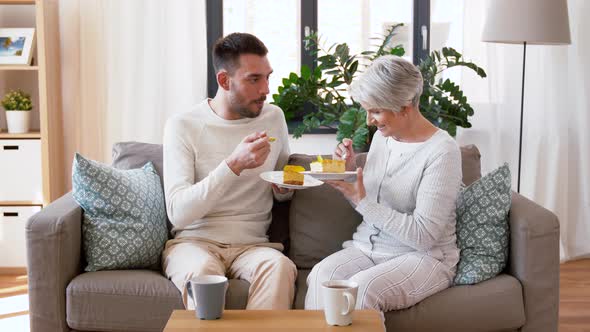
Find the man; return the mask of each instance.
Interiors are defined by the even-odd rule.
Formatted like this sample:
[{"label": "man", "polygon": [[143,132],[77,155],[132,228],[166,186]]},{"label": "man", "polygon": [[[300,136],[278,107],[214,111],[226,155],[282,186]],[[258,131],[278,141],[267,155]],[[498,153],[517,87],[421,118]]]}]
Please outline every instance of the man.
[{"label": "man", "polygon": [[[173,225],[174,239],[167,242],[163,255],[163,267],[166,274],[181,292],[185,307],[193,309],[192,301],[187,301],[186,281],[195,276],[207,274],[226,275],[230,278],[243,279],[250,283],[247,309],[290,309],[294,295],[294,285],[297,271],[295,265],[279,251],[283,249],[281,244],[269,243],[266,233],[270,223],[274,195],[279,200],[289,199],[293,192],[267,184],[259,176],[262,172],[280,169],[287,163],[289,153],[287,128],[283,113],[277,106],[263,104],[269,91],[268,82],[272,69],[266,56],[268,51],[264,44],[252,34],[233,33],[217,41],[212,51],[218,89],[215,98],[205,100],[189,112],[174,116],[166,123],[164,137],[164,182],[168,215]],[[275,137],[276,141],[270,142],[269,137]]]}]

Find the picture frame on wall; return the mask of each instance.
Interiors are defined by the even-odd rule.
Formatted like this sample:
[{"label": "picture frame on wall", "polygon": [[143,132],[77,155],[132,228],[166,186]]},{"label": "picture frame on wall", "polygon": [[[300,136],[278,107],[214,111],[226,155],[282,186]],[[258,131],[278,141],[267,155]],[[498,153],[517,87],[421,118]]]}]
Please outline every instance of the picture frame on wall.
[{"label": "picture frame on wall", "polygon": [[0,28],[0,65],[31,65],[33,50],[35,43],[35,28]]}]

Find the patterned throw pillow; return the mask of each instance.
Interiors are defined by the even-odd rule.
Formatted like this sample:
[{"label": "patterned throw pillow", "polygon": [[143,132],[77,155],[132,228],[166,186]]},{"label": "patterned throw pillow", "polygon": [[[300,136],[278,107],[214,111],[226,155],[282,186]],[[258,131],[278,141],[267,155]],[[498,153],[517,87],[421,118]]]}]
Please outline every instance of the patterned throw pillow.
[{"label": "patterned throw pillow", "polygon": [[511,178],[509,166],[505,164],[475,182],[461,192],[457,202],[457,242],[461,253],[456,275],[454,281],[456,285],[474,284],[492,278],[501,272],[507,263],[509,246],[509,231],[508,214],[511,204]]},{"label": "patterned throw pillow", "polygon": [[82,226],[83,244],[87,262],[86,271],[92,271],[116,269],[151,268],[158,268],[163,247],[168,238],[163,191],[153,163],[149,162],[140,169],[118,170],[76,154],[73,164],[73,197],[84,210],[84,218]]}]

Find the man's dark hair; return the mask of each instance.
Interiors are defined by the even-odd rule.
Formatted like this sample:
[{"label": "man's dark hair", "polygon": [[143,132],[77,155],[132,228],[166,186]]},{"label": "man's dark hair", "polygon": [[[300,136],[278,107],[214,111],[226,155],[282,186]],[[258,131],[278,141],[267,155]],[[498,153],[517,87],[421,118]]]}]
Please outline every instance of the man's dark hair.
[{"label": "man's dark hair", "polygon": [[212,53],[214,69],[216,73],[223,69],[227,70],[230,74],[239,67],[239,56],[243,54],[253,54],[261,56],[265,56],[268,52],[268,50],[262,41],[261,41],[254,35],[246,33],[233,33],[217,40],[213,47]]}]

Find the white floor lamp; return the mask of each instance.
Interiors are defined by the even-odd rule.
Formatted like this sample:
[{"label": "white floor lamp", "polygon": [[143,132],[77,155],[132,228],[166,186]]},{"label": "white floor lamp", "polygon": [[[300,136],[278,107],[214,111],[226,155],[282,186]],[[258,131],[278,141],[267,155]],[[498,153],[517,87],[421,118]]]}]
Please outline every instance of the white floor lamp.
[{"label": "white floor lamp", "polygon": [[491,0],[482,36],[482,41],[486,42],[516,44],[523,44],[523,65],[521,99],[519,149],[517,190],[520,194],[523,123],[526,52],[526,44],[541,45],[562,45],[571,43],[570,39],[569,22],[567,6],[567,0]]}]

